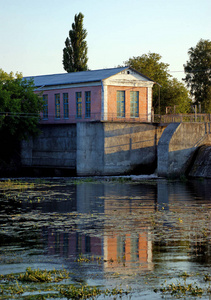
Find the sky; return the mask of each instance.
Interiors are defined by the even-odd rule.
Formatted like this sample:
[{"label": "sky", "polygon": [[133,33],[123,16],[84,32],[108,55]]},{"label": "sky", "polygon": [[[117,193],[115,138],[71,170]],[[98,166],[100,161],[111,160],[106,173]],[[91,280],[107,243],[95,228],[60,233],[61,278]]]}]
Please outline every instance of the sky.
[{"label": "sky", "polygon": [[180,81],[184,77],[183,66],[188,59],[188,48],[195,47],[200,39],[211,39],[211,0],[104,0],[0,0],[0,68],[7,72],[20,72],[25,76],[65,73],[62,62],[64,43],[66,39],[74,21],[74,16],[80,12],[84,14],[84,26],[88,34],[86,39],[88,47],[88,68],[92,70],[116,67],[123,64],[130,58],[154,52],[162,56],[161,61],[169,64],[169,73]]}]

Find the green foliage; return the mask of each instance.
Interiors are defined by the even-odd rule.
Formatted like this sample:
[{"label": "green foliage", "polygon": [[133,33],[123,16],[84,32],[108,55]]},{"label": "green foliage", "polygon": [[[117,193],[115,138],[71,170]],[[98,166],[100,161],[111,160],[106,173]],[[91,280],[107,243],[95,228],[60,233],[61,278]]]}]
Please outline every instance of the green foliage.
[{"label": "green foliage", "polygon": [[87,56],[87,43],[85,40],[87,33],[86,29],[83,28],[83,21],[84,15],[81,13],[77,14],[79,15],[75,15],[74,21],[75,21],[72,25],[72,30],[69,31],[69,38],[68,36],[65,42],[65,47],[63,50],[63,64],[64,68],[68,73],[73,72],[81,71],[85,71],[88,69],[87,64],[88,59]]},{"label": "green foliage", "polygon": [[197,44],[195,48],[191,47],[188,52],[189,57],[189,61],[184,65],[184,69],[186,76],[184,80],[190,89],[191,94],[194,98],[196,104],[201,103],[202,112],[211,113],[211,41],[201,39]]},{"label": "green foliage", "polygon": [[42,110],[43,102],[41,98],[36,94],[34,92],[34,85],[32,81],[27,81],[22,79],[22,75],[17,73],[14,78],[13,73],[8,74],[0,69],[0,133],[5,136],[14,138],[19,140],[28,138],[29,136],[38,134],[39,131],[37,126],[40,118],[40,111]]},{"label": "green foliage", "polygon": [[15,77],[20,79],[22,78],[22,74],[17,72],[14,76],[14,74],[15,73],[11,72],[9,74],[5,72],[1,69],[0,70],[0,81],[3,81],[4,82],[8,80],[13,80]]},{"label": "green foliage", "polygon": [[160,289],[161,292],[164,293],[169,293],[172,295],[181,296],[179,297],[186,296],[192,296],[197,297],[195,296],[200,296],[204,293],[205,293],[209,292],[208,288],[207,291],[202,289],[203,288],[196,286],[198,285],[188,284],[184,283],[184,284],[179,283],[175,285],[173,282],[166,287]]},{"label": "green foliage", "polygon": [[149,78],[163,86],[171,76],[168,72],[168,70],[169,64],[164,63],[159,61],[162,57],[158,54],[149,52],[149,54],[144,54],[141,56],[130,58],[129,59],[129,60],[124,62],[126,66],[127,65],[132,67]]},{"label": "green foliage", "polygon": [[60,293],[69,299],[97,299],[95,298],[101,295],[109,296],[110,297],[115,295],[116,297],[117,295],[122,296],[123,294],[127,295],[129,293],[128,291],[124,291],[121,289],[116,288],[103,290],[95,286],[82,285],[78,286],[73,285],[69,285],[68,288],[62,289],[61,288]]},{"label": "green foliage", "polygon": [[69,285],[69,287],[65,289],[61,289],[60,292],[63,295],[69,299],[87,299],[92,297],[93,298],[98,296],[103,293],[102,292],[99,288],[95,287],[85,286],[82,285],[78,287],[74,285]]},{"label": "green foliage", "polygon": [[190,112],[192,102],[191,101],[188,90],[186,88],[183,83],[180,82],[175,78],[172,79],[167,81],[167,82],[161,89],[161,113],[165,113],[166,111],[165,107],[170,107],[169,113],[186,113]]},{"label": "green foliage", "polygon": [[169,65],[160,61],[162,57],[156,53],[150,53],[148,54],[144,54],[141,56],[131,58],[127,61],[123,63],[130,66],[151,79],[156,83],[153,88],[153,106],[156,113],[160,113],[164,114],[166,111],[166,107],[172,107],[172,111],[175,105],[176,113],[184,113],[189,112],[190,108],[190,102],[189,93],[185,86],[176,79],[174,78],[172,79],[168,69]]},{"label": "green foliage", "polygon": [[[106,297],[127,295],[131,290],[124,291],[120,288],[106,289],[102,289],[98,287],[94,286],[89,286],[85,284],[75,285],[76,284],[71,284],[65,279],[70,279],[70,273],[65,270],[41,270],[37,269],[33,270],[29,267],[27,268],[25,273],[18,273],[14,274],[0,275],[0,293],[5,299],[9,299],[13,298],[17,299],[48,299],[52,298],[61,299],[61,297],[65,297],[69,299],[95,299],[99,296],[102,295]],[[30,295],[22,295],[27,292]],[[57,283],[63,281],[62,285]],[[22,285],[19,284],[20,281]]]},{"label": "green foliage", "polygon": [[61,271],[51,270],[50,271],[37,269],[33,270],[30,267],[26,269],[26,272],[19,275],[18,280],[24,282],[58,282],[63,280],[64,279],[69,278],[69,274],[65,269]]}]

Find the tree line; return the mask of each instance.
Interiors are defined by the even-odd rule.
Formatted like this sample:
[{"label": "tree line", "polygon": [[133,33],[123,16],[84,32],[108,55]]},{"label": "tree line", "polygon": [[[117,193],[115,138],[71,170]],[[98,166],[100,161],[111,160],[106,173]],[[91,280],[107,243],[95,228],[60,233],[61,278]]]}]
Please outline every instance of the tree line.
[{"label": "tree line", "polygon": [[[142,54],[141,56],[133,57],[124,62],[124,66],[129,66],[153,80],[156,83],[153,88],[153,106],[156,113],[162,114],[166,113],[166,107],[173,107],[175,113],[191,113],[191,105],[200,105],[202,113],[211,113],[211,41],[201,39],[195,47],[191,47],[188,51],[189,59],[184,66],[185,78],[183,79],[185,84],[172,77],[169,72],[169,64],[163,63],[161,55],[157,53]],[[65,43],[65,47],[63,50],[63,63],[64,69],[68,72],[84,71],[88,70],[87,61],[88,63],[87,51],[88,49],[86,40],[87,32],[83,25],[84,14],[80,13],[75,15],[74,22]]]},{"label": "tree line", "polygon": [[[156,113],[166,114],[166,107],[174,108],[174,113],[190,113],[192,104],[201,105],[201,112],[206,113],[211,113],[211,41],[201,39],[195,47],[191,47],[188,51],[189,59],[184,66],[185,75],[184,84],[171,76],[169,70],[169,64],[162,62],[162,58],[160,54],[151,52],[135,57],[130,58],[124,62],[124,66],[129,66],[150,78],[155,82],[153,89],[153,106]],[[43,105],[42,99],[38,94],[34,94],[34,86],[32,81],[24,81],[20,73],[14,74],[12,73],[8,74],[0,68],[0,134],[6,137],[15,137],[19,139],[23,139],[38,134],[38,124]],[[63,50],[63,67],[67,72],[88,71],[88,59],[87,55],[88,49],[86,40],[87,32],[83,25],[84,14],[80,13],[76,14],[69,35],[65,41],[65,46]]]}]

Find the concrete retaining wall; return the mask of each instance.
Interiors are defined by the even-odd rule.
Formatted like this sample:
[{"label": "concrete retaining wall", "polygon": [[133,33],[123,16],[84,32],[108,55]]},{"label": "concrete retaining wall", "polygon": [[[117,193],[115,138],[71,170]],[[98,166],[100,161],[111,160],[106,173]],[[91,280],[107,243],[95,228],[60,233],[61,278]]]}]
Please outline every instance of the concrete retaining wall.
[{"label": "concrete retaining wall", "polygon": [[22,143],[22,153],[21,151],[22,165],[25,167],[32,167],[59,168],[63,168],[76,169],[76,124],[64,124],[62,125],[47,125],[41,126],[41,134],[37,138],[31,139]]},{"label": "concrete retaining wall", "polygon": [[200,147],[197,151],[196,156],[196,158],[192,167],[188,175],[192,177],[198,177],[211,178],[211,144],[209,145],[204,145]]},{"label": "concrete retaining wall", "polygon": [[83,122],[75,124],[45,125],[41,127],[42,134],[36,138],[22,143],[22,167],[76,170],[77,176],[100,175],[146,174],[153,173],[157,167],[157,175],[166,177],[171,176],[175,177],[185,173],[194,154],[197,148],[204,144],[211,143],[210,123],[174,123],[164,126],[157,124],[144,123],[97,122]]},{"label": "concrete retaining wall", "polygon": [[99,122],[89,123],[82,122],[77,124],[77,147],[76,158],[77,164],[76,168],[77,172],[77,175],[81,176],[88,175],[100,175],[104,174],[104,136],[103,123]]},{"label": "concrete retaining wall", "polygon": [[104,174],[112,175],[115,174],[137,173],[142,174],[150,174],[154,172],[156,168],[157,162],[157,144],[160,137],[164,129],[163,127],[159,127],[155,124],[149,124],[123,123],[119,123],[104,123]]},{"label": "concrete retaining wall", "polygon": [[187,169],[196,150],[199,146],[207,143],[211,142],[210,123],[173,123],[168,125],[160,139],[158,145],[158,167],[157,171],[159,176],[163,176],[166,177],[171,176],[176,177],[186,173]]},{"label": "concrete retaining wall", "polygon": [[157,155],[157,143],[164,129],[164,127],[157,126],[156,124],[148,124],[104,122],[94,123],[77,123],[77,175],[112,175],[127,174],[133,172],[145,174],[151,173],[156,169]]},{"label": "concrete retaining wall", "polygon": [[77,124],[47,125],[41,126],[42,134],[38,137],[22,143],[22,165],[25,167],[37,168],[76,169],[77,175],[81,176],[96,175],[115,175],[133,173],[151,174],[156,169],[157,163],[157,144],[164,128],[155,124],[147,124],[111,122],[82,122]]}]

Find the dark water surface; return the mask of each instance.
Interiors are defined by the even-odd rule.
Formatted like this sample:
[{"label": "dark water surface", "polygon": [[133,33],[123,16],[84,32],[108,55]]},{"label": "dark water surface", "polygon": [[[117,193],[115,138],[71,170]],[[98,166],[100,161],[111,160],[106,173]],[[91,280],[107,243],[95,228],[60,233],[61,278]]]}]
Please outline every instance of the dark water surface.
[{"label": "dark water surface", "polygon": [[[25,272],[27,267],[51,270],[64,268],[71,273],[71,283],[94,285],[109,289],[120,288],[131,292],[121,298],[126,299],[169,299],[181,296],[182,299],[192,299],[199,295],[176,293],[174,297],[169,293],[163,293],[160,289],[172,283],[185,286],[189,284],[203,288],[201,299],[211,299],[210,293],[211,277],[211,180],[195,180],[182,183],[176,181],[172,182],[161,179],[154,180],[130,181],[121,178],[113,180],[106,179],[89,182],[91,179],[73,181],[72,179],[0,181],[0,274],[5,274]],[[19,295],[16,299],[24,299],[25,294]],[[7,297],[0,295],[0,299]],[[97,299],[104,299],[103,295]]]}]

